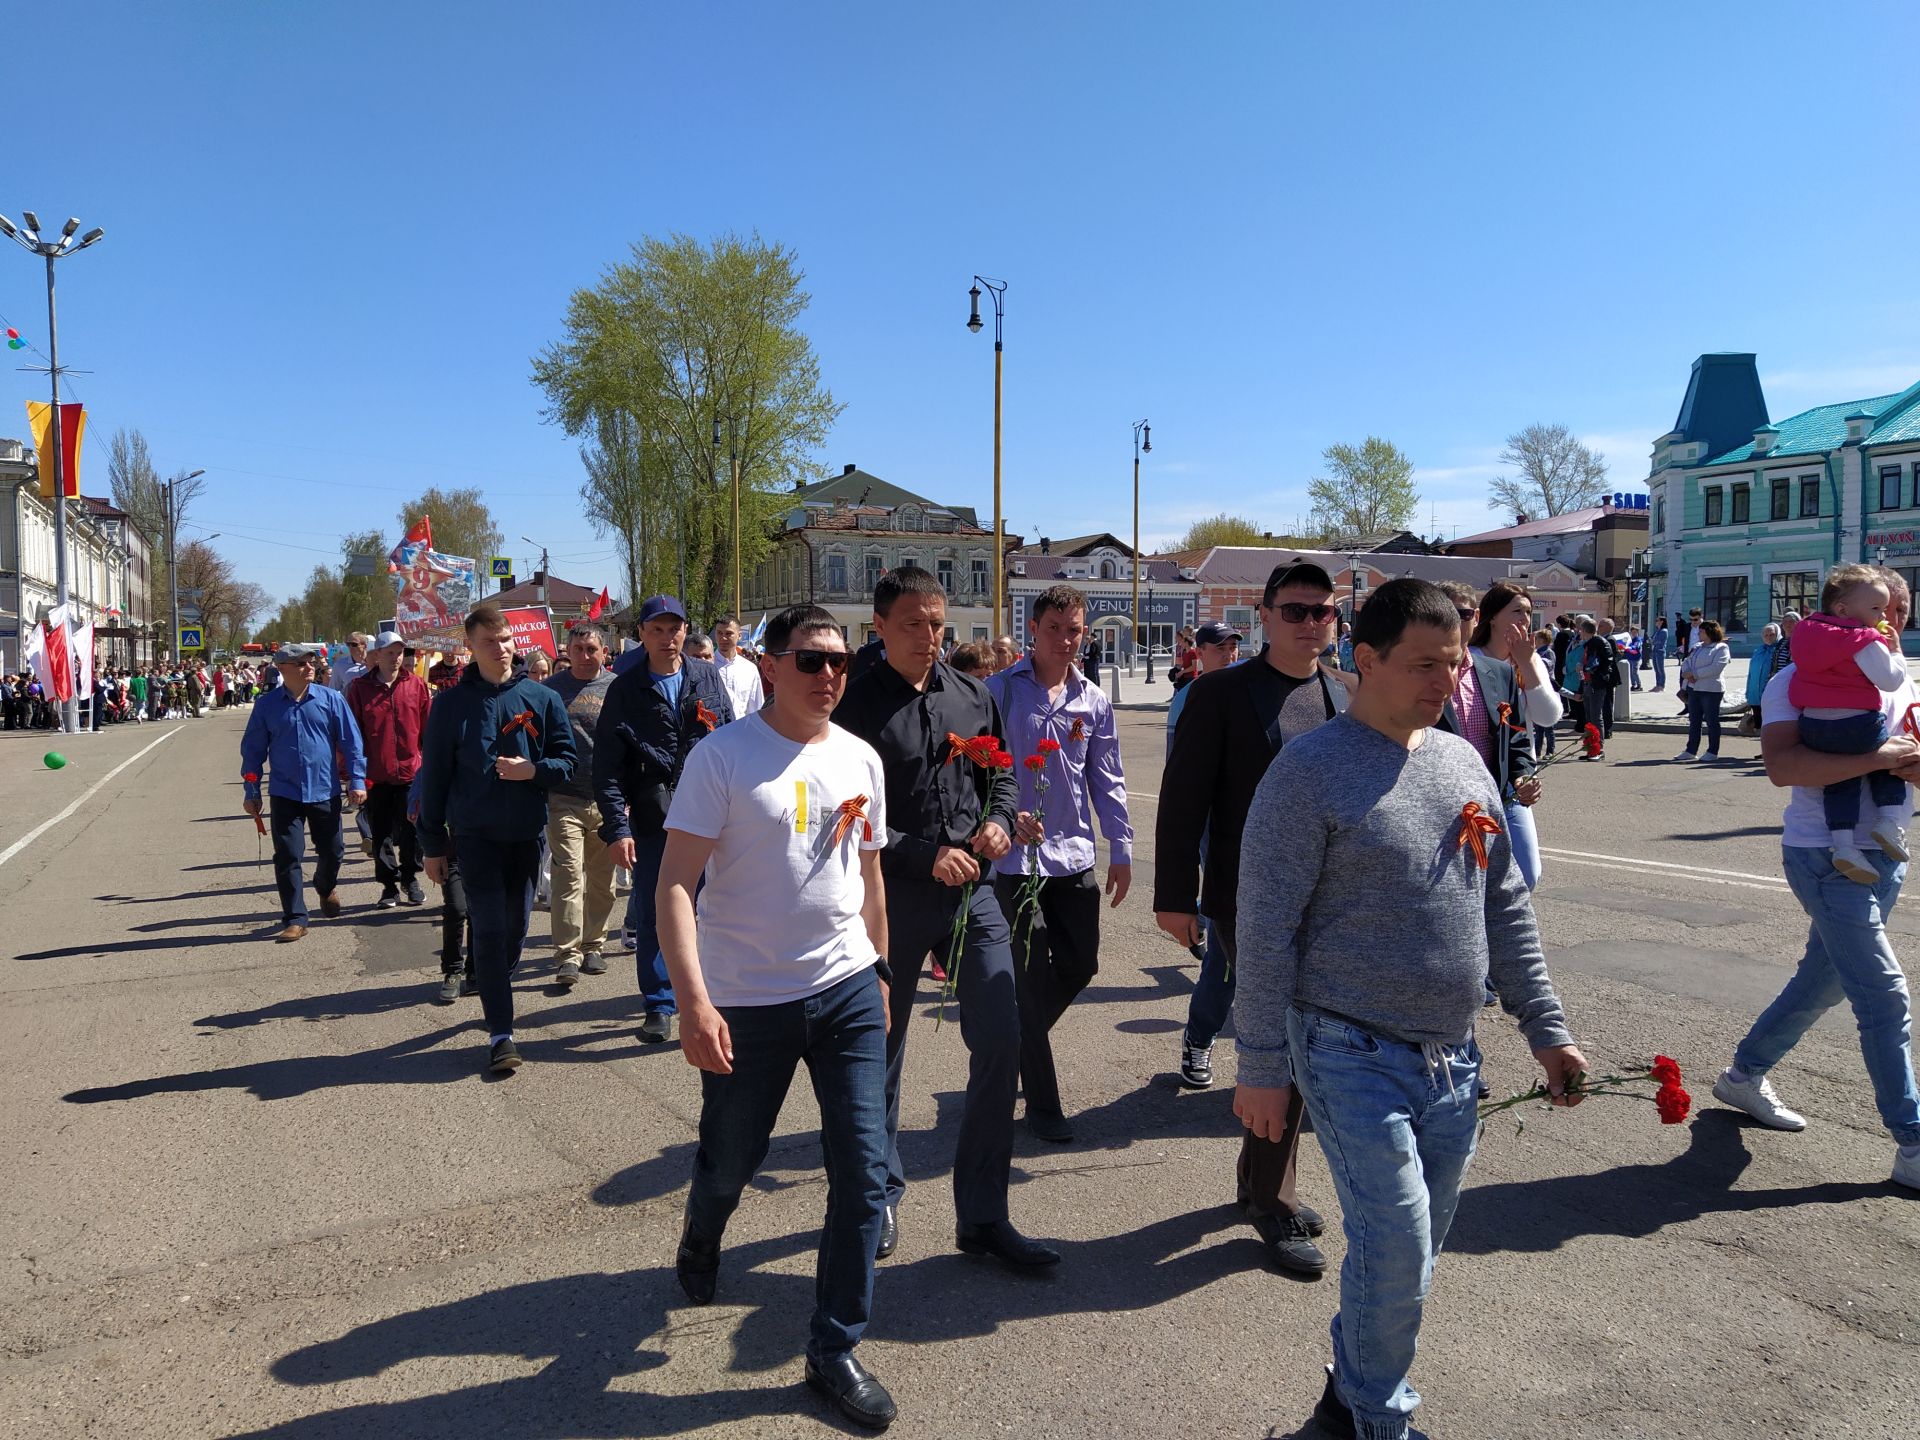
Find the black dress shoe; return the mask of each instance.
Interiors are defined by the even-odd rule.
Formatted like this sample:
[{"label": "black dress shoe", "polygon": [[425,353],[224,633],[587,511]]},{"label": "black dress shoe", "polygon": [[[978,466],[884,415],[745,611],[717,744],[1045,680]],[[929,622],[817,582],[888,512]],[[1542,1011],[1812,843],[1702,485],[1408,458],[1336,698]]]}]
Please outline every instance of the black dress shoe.
[{"label": "black dress shoe", "polygon": [[891,1204],[883,1205],[878,1245],[876,1249],[876,1259],[883,1259],[892,1255],[897,1247],[898,1239],[898,1226],[897,1207]]},{"label": "black dress shoe", "polygon": [[676,1257],[676,1274],[683,1289],[693,1303],[703,1305],[711,1303],[716,1293],[719,1255],[719,1244],[699,1241],[684,1229]]},{"label": "black dress shoe", "polygon": [[845,1417],[857,1424],[877,1430],[886,1429],[897,1416],[897,1407],[885,1388],[865,1370],[850,1352],[824,1359],[807,1358],[805,1376],[808,1386],[829,1398]]},{"label": "black dress shoe", "polygon": [[1248,1218],[1264,1244],[1269,1256],[1282,1271],[1306,1278],[1317,1278],[1325,1272],[1327,1264],[1324,1254],[1314,1242],[1310,1230],[1301,1216],[1254,1215]]},{"label": "black dress shoe", "polygon": [[1339,1440],[1356,1440],[1357,1432],[1351,1409],[1340,1398],[1335,1387],[1333,1366],[1326,1367],[1326,1382],[1322,1397],[1316,1404],[1313,1414],[1314,1421],[1326,1434]]},{"label": "black dress shoe", "polygon": [[1057,1264],[1062,1259],[1058,1251],[1022,1235],[1009,1221],[1002,1220],[985,1224],[960,1224],[956,1237],[958,1248],[965,1253],[990,1255],[1015,1268],[1037,1268]]},{"label": "black dress shoe", "polygon": [[1304,1225],[1309,1235],[1315,1238],[1322,1236],[1325,1230],[1325,1222],[1320,1213],[1308,1206],[1302,1204],[1297,1206],[1296,1216]]},{"label": "black dress shoe", "polygon": [[1073,1128],[1063,1113],[1038,1112],[1029,1108],[1025,1117],[1028,1130],[1038,1139],[1052,1143],[1070,1143],[1075,1138]]},{"label": "black dress shoe", "polygon": [[672,1031],[672,1013],[660,1010],[648,1010],[638,1031],[638,1037],[642,1043],[653,1044],[664,1043],[670,1038]]}]

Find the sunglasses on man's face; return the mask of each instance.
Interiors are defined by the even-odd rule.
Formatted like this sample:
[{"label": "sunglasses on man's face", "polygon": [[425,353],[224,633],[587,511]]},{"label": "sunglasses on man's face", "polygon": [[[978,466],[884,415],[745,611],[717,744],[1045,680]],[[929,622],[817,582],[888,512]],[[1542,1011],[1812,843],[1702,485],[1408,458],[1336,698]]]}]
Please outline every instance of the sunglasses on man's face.
[{"label": "sunglasses on man's face", "polygon": [[1470,608],[1455,607],[1460,620],[1464,623],[1470,623],[1476,618],[1477,610]]},{"label": "sunglasses on man's face", "polygon": [[1333,619],[1338,612],[1333,604],[1311,604],[1288,602],[1274,607],[1283,621],[1295,624],[1310,621],[1317,624],[1323,624]]},{"label": "sunglasses on man's face", "polygon": [[844,672],[851,658],[846,651],[833,652],[816,649],[791,649],[770,653],[776,656],[790,656],[794,659],[796,668],[802,674],[815,675],[829,666],[836,675]]}]

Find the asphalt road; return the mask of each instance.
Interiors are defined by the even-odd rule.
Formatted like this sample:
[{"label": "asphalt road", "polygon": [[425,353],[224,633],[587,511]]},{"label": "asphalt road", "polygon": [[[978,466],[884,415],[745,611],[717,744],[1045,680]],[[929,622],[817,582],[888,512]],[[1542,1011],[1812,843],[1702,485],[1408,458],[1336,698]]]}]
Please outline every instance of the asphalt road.
[{"label": "asphalt road", "polygon": [[[729,1232],[716,1305],[686,1306],[670,1271],[698,1109],[698,1080],[675,1048],[640,1047],[631,970],[550,993],[541,913],[520,994],[526,1068],[504,1084],[482,1080],[477,1006],[435,1007],[434,913],[375,911],[369,865],[349,858],[345,916],[292,947],[267,943],[276,905],[235,780],[239,715],[62,741],[72,765],[44,770],[45,737],[0,735],[0,920],[9,939],[0,1004],[10,1083],[0,1118],[8,1202],[0,1212],[0,1431],[10,1436],[597,1437],[719,1432],[800,1437],[843,1429],[800,1384],[815,1239],[824,1198],[811,1095],[797,1084],[767,1166]],[[1538,816],[1549,865],[1536,901],[1553,966],[1589,1056],[1598,1063],[1676,1055],[1705,1107],[1686,1127],[1658,1126],[1649,1107],[1609,1101],[1488,1126],[1430,1303],[1417,1371],[1423,1428],[1437,1437],[1911,1436],[1920,1389],[1920,1198],[1886,1183],[1892,1157],[1845,1014],[1818,1028],[1775,1076],[1813,1125],[1800,1136],[1756,1130],[1706,1098],[1713,1073],[1797,959],[1805,922],[1778,877],[1778,797],[1750,762],[1757,743],[1728,738],[1721,766],[1674,766],[1670,735],[1618,735],[1606,763],[1555,766]],[[1307,1436],[1338,1289],[1271,1273],[1232,1201],[1231,1045],[1218,1049],[1219,1089],[1183,1093],[1171,1075],[1194,963],[1153,929],[1149,907],[1161,716],[1127,709],[1122,726],[1140,830],[1135,896],[1110,915],[1101,976],[1063,1023],[1056,1046],[1081,1138],[1065,1148],[1022,1139],[1016,1158],[1015,1220],[1066,1250],[1054,1274],[1020,1278],[953,1252],[947,1177],[965,1062],[957,1025],[916,1019],[902,1137],[914,1179],[862,1358],[896,1395],[902,1436]],[[1530,1061],[1509,1024],[1491,1018],[1482,1036],[1496,1090],[1530,1083]],[[1322,1157],[1303,1148],[1303,1196],[1337,1216]]]}]

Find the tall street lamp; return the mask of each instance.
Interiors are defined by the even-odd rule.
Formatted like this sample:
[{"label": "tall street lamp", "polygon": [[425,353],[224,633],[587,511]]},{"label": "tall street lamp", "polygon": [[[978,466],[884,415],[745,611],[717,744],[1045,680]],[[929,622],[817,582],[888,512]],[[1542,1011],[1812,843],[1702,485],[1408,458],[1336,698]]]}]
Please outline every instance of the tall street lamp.
[{"label": "tall street lamp", "polygon": [[978,334],[983,324],[979,306],[983,285],[991,295],[995,320],[993,480],[992,638],[1002,635],[1002,609],[1004,549],[1002,508],[1002,403],[1004,295],[1006,282],[976,274],[970,292],[971,312],[966,328]]},{"label": "tall street lamp", "polygon": [[[64,607],[69,599],[64,450],[61,420],[55,296],[55,260],[93,245],[105,234],[98,226],[74,241],[81,222],[70,217],[58,238],[44,241],[39,235],[40,223],[34,211],[24,211],[24,230],[0,214],[0,231],[45,260],[49,322],[49,366],[52,400],[50,437],[53,453],[56,572],[56,605]],[[69,697],[61,706],[61,730],[66,733],[77,732],[77,698]],[[25,616],[20,617],[23,640]]]},{"label": "tall street lamp", "polygon": [[181,504],[176,497],[175,487],[204,475],[203,468],[162,483],[168,522],[167,559],[171,592],[171,610],[172,638],[169,648],[176,662],[181,658],[178,573],[177,566],[177,532],[180,522]]},{"label": "tall street lamp", "polygon": [[[1132,595],[1133,641],[1137,653],[1142,619],[1140,608],[1139,497],[1140,456],[1151,452],[1150,423],[1143,419],[1132,425],[1134,440],[1133,476],[1133,534]],[[1147,683],[1153,683],[1151,644],[1148,645],[1148,658]]]}]

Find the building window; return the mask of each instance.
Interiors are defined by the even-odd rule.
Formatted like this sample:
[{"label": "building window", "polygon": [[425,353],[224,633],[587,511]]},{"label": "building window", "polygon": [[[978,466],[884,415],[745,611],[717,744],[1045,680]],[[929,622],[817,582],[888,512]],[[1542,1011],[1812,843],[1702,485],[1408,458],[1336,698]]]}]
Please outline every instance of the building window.
[{"label": "building window", "polygon": [[1744,576],[1714,577],[1705,579],[1702,606],[1705,618],[1717,620],[1727,633],[1744,633],[1747,629],[1747,606],[1748,578]]},{"label": "building window", "polygon": [[1716,526],[1724,523],[1723,506],[1723,492],[1720,487],[1714,486],[1704,489],[1705,512],[1704,521],[1705,526]]},{"label": "building window", "polygon": [[1879,472],[1880,482],[1880,509],[1891,510],[1902,508],[1902,470],[1898,465],[1882,467]]},{"label": "building window", "polygon": [[1800,517],[1805,518],[1817,518],[1821,511],[1821,483],[1818,475],[1800,477]]},{"label": "building window", "polygon": [[983,625],[974,625],[972,629],[972,640],[977,643],[989,640],[988,626]]},{"label": "building window", "polygon": [[1770,510],[1769,519],[1775,521],[1781,521],[1790,518],[1790,510],[1792,502],[1791,481],[1782,477],[1771,480]]},{"label": "building window", "polygon": [[1654,533],[1663,534],[1666,528],[1666,507],[1664,494],[1655,499],[1653,527]]},{"label": "building window", "polygon": [[836,595],[844,595],[848,591],[847,572],[847,557],[843,554],[829,554],[826,558],[826,588],[829,593]]},{"label": "building window", "polygon": [[1774,574],[1769,577],[1769,618],[1776,622],[1790,608],[1803,617],[1818,610],[1820,593],[1820,577],[1817,569]]},{"label": "building window", "polygon": [[1738,484],[1731,488],[1731,523],[1738,524],[1748,523],[1750,519],[1750,486],[1746,484]]},{"label": "building window", "polygon": [[882,555],[870,553],[865,556],[866,589],[869,595],[875,591],[884,572],[884,565]]},{"label": "building window", "polygon": [[990,561],[976,558],[971,563],[973,593],[977,596],[986,596],[990,589]]},{"label": "building window", "polygon": [[941,558],[936,561],[937,577],[943,591],[951,598],[954,593],[955,562],[950,558]]},{"label": "building window", "polygon": [[917,555],[910,551],[904,551],[899,555],[897,568],[917,567]]}]

